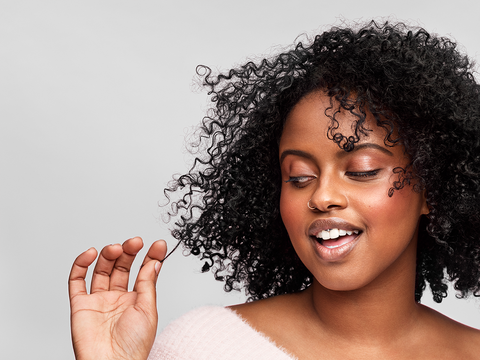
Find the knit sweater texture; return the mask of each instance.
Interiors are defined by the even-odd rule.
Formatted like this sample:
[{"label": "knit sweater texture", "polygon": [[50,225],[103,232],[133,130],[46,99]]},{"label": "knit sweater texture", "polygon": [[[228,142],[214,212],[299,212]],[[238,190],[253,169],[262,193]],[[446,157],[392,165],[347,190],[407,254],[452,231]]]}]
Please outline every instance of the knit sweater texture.
[{"label": "knit sweater texture", "polygon": [[254,329],[242,319],[233,311],[227,308],[210,306],[211,307],[202,307],[189,312],[169,324],[157,338],[151,351],[148,360],[232,360],[240,359],[287,360],[297,359],[290,355],[284,350],[278,347],[267,337]]}]

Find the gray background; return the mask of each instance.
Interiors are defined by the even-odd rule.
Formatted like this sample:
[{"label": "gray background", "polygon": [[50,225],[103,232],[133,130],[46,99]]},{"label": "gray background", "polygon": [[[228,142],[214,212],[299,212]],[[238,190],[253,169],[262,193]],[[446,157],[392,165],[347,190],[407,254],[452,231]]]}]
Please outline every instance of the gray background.
[{"label": "gray background", "polygon": [[[172,249],[174,245],[157,204],[163,200],[163,189],[173,173],[185,171],[189,158],[184,149],[184,140],[201,118],[208,104],[206,95],[198,90],[194,78],[196,64],[206,64],[215,69],[226,69],[256,55],[274,53],[279,45],[290,45],[300,33],[310,34],[346,20],[367,20],[373,17],[390,16],[424,26],[430,31],[455,37],[472,57],[479,58],[478,25],[478,1],[456,1],[371,1],[369,5],[350,0],[340,2],[310,1],[119,1],[0,1],[0,228],[2,260],[0,264],[0,355],[2,359],[73,359],[70,342],[67,278],[72,261],[81,252],[92,246],[99,248],[140,234],[148,244],[159,238],[165,238]],[[206,304],[226,305],[243,301],[242,294],[226,294],[210,274],[199,274],[201,264],[194,258],[184,258],[179,250],[165,264],[158,284],[160,321],[159,328],[189,309]],[[472,300],[458,300],[452,295],[437,310],[480,329],[480,303]],[[426,294],[424,304],[433,304]]]}]

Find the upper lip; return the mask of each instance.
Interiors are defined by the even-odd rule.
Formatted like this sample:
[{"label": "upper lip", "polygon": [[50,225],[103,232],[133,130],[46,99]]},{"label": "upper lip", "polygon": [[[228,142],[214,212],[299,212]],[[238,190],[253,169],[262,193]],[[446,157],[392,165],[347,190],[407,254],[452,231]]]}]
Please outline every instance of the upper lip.
[{"label": "upper lip", "polygon": [[308,236],[317,236],[318,233],[324,230],[328,230],[336,228],[348,231],[355,231],[353,230],[362,231],[358,228],[344,220],[339,218],[330,218],[326,219],[318,219],[313,222],[310,226],[308,230]]}]

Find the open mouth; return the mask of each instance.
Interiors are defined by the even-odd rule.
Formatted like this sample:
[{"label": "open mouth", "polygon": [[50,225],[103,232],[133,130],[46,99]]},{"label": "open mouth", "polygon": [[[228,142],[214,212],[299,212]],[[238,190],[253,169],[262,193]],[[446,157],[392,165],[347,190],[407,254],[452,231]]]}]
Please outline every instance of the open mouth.
[{"label": "open mouth", "polygon": [[360,230],[346,230],[335,228],[324,230],[320,231],[315,237],[317,242],[318,242],[323,246],[329,249],[333,249],[341,246],[354,240],[361,232]]}]

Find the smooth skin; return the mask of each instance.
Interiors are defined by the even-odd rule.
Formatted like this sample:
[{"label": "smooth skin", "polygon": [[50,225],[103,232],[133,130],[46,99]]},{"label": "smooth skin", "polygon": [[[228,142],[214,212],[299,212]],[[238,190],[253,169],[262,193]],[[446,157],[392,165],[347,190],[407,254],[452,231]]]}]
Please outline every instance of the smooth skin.
[{"label": "smooth skin", "polygon": [[[314,277],[312,285],[303,292],[276,297],[231,307],[253,327],[266,335],[279,346],[299,359],[359,360],[392,359],[478,359],[480,352],[480,332],[456,322],[414,301],[416,257],[419,218],[428,214],[429,210],[423,194],[413,191],[411,186],[406,186],[389,197],[388,192],[397,178],[392,169],[407,166],[408,160],[401,145],[389,146],[384,145],[385,130],[376,126],[372,115],[367,115],[368,136],[362,137],[355,151],[345,153],[326,135],[331,120],[324,114],[330,106],[330,99],[321,92],[314,92],[301,99],[287,117],[279,148],[282,176],[282,190],[280,204],[282,218],[296,252]],[[319,219],[326,220],[334,218],[342,219],[361,231],[356,244],[346,256],[332,260],[323,256],[317,249],[318,243],[309,233],[310,225]],[[352,115],[345,111],[337,115],[340,125],[339,132],[347,136],[352,134]]]},{"label": "smooth skin", "polygon": [[[230,307],[249,324],[295,357],[302,360],[324,359],[333,360],[407,360],[478,359],[480,352],[480,331],[460,324],[414,301],[416,253],[419,217],[428,215],[429,210],[423,194],[415,192],[408,185],[388,198],[388,192],[396,178],[392,171],[396,166],[404,166],[409,162],[401,145],[388,147],[384,144],[385,130],[376,126],[370,115],[367,121],[369,136],[361,139],[355,152],[345,153],[326,136],[330,121],[324,112],[330,105],[328,97],[316,91],[300,100],[288,116],[279,147],[282,174],[281,215],[295,250],[314,278],[311,286],[304,291]],[[87,293],[85,282],[86,271],[98,255],[95,249],[89,249],[75,260],[70,277],[70,293],[72,316],[72,336],[77,360],[110,359],[146,359],[154,340],[157,323],[155,284],[167,248],[163,241],[154,243],[148,252],[133,291],[128,292],[127,286],[130,268],[134,258],[143,245],[141,238],[133,238],[123,244],[104,247],[98,259],[92,281],[91,294]],[[317,248],[317,242],[308,233],[311,224],[318,219],[340,218],[361,231],[355,247],[345,256],[335,259],[322,257]],[[345,135],[352,131],[352,115],[342,113],[339,131]]]},{"label": "smooth skin", "polygon": [[165,257],[167,248],[165,241],[158,241],[152,244],[145,257],[132,291],[128,291],[128,283],[131,266],[137,254],[143,248],[143,242],[141,238],[135,237],[124,242],[123,245],[117,244],[104,247],[99,256],[93,272],[90,295],[87,291],[85,279],[88,268],[97,257],[97,250],[91,248],[78,256],[74,262],[69,279],[69,291],[71,311],[71,324],[72,338],[75,355],[77,360],[124,359],[134,360],[147,359],[155,338],[157,326],[156,293],[155,286],[161,266],[161,262]]}]

